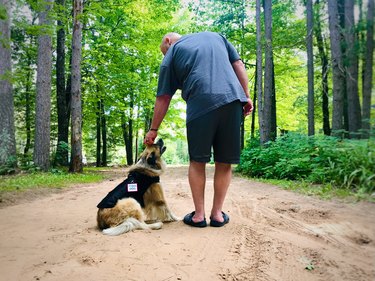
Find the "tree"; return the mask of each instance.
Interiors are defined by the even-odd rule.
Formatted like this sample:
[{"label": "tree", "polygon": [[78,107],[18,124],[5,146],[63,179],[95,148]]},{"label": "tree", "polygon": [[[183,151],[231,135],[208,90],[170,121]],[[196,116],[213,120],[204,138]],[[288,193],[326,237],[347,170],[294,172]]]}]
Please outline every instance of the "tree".
[{"label": "tree", "polygon": [[314,74],[313,41],[313,9],[312,0],[306,0],[306,12],[307,30],[306,43],[307,49],[308,67],[307,65],[308,71],[308,135],[315,135],[314,108]]},{"label": "tree", "polygon": [[266,42],[265,47],[265,56],[264,79],[264,91],[263,110],[264,134],[264,138],[265,142],[275,140],[276,136],[276,105],[274,75],[273,51],[272,44],[272,0],[264,0],[264,10],[265,32],[265,38]]},{"label": "tree", "polygon": [[323,125],[323,131],[325,135],[330,135],[331,133],[329,118],[329,110],[328,87],[328,57],[327,52],[325,47],[325,43],[324,39],[322,35],[321,21],[320,12],[321,10],[320,5],[320,1],[316,0],[316,4],[317,8],[315,24],[315,32],[321,65],[321,89],[322,103]]},{"label": "tree", "polygon": [[362,91],[362,118],[364,132],[362,137],[368,138],[370,135],[370,124],[371,104],[371,100],[373,69],[373,63],[374,41],[373,37],[374,35],[374,0],[368,0],[367,18],[366,27],[366,47],[365,56],[364,71]]},{"label": "tree", "polygon": [[16,148],[14,122],[14,106],[13,89],[11,81],[12,70],[11,69],[11,57],[10,34],[10,10],[12,1],[8,0],[0,0],[0,75],[0,166],[12,164],[13,167],[16,163]]},{"label": "tree", "polygon": [[50,28],[51,22],[50,15],[50,11],[52,7],[52,0],[48,0],[40,3],[39,22],[40,29],[38,39],[38,53],[37,66],[36,107],[35,112],[36,116],[35,133],[35,141],[33,159],[36,166],[40,167],[43,171],[47,171],[50,166],[50,161],[49,157],[50,153],[50,140],[51,88],[52,58],[52,41]]},{"label": "tree", "polygon": [[256,43],[257,41],[256,50],[256,78],[258,106],[259,134],[260,132],[260,143],[263,144],[266,142],[265,135],[265,126],[263,114],[263,80],[262,82],[263,74],[263,69],[262,59],[263,61],[262,52],[261,29],[261,0],[257,0],[256,3]]},{"label": "tree", "polygon": [[73,18],[74,16],[73,25],[72,52],[71,73],[71,90],[72,94],[71,101],[72,136],[71,149],[71,155],[70,172],[83,172],[82,141],[82,113],[81,90],[81,53],[82,27],[81,18],[83,10],[83,0],[74,0],[73,7]]},{"label": "tree", "polygon": [[336,136],[341,136],[343,128],[344,101],[345,83],[345,75],[343,65],[343,61],[341,47],[341,34],[340,36],[338,9],[337,0],[328,0],[329,27],[330,33],[331,57],[332,70],[333,80],[333,98],[332,121],[332,134]]},{"label": "tree", "polygon": [[354,0],[345,0],[345,40],[346,44],[345,53],[345,63],[346,85],[347,100],[348,122],[348,128],[350,137],[360,138],[359,130],[361,129],[361,111],[359,99],[358,86],[358,41],[356,37],[356,27],[354,21]]},{"label": "tree", "polygon": [[59,17],[57,21],[57,34],[56,57],[56,98],[57,104],[58,132],[58,136],[55,163],[61,165],[68,166],[68,151],[64,145],[68,144],[69,130],[69,108],[70,92],[71,91],[67,92],[65,87],[65,24],[63,20],[65,13],[65,0],[56,0],[56,4],[58,8],[59,13]]}]

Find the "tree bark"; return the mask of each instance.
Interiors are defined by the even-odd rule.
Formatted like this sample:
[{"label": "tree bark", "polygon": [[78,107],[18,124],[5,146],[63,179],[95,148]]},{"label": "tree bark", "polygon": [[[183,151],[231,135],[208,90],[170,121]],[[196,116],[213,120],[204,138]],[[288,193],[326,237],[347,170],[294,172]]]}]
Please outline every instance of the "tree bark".
[{"label": "tree bark", "polygon": [[367,18],[366,27],[366,45],[365,58],[364,71],[362,91],[362,108],[363,136],[365,138],[369,138],[370,134],[370,130],[371,104],[371,93],[372,89],[373,69],[374,38],[374,0],[368,0]]},{"label": "tree bark", "polygon": [[102,166],[106,167],[107,165],[107,130],[105,113],[104,108],[104,103],[103,99],[100,100],[101,106],[101,119],[102,137],[102,143],[103,147],[102,158]]},{"label": "tree bark", "polygon": [[354,18],[354,0],[345,0],[345,32],[346,52],[345,56],[346,62],[346,87],[348,106],[348,122],[349,136],[352,138],[360,138],[361,133],[360,132],[362,122],[361,119],[361,112],[358,89],[358,41],[356,36]]},{"label": "tree bark", "polygon": [[[69,128],[68,107],[66,95],[65,80],[65,27],[63,21],[59,20],[57,22],[57,35],[56,58],[56,90],[57,106],[58,128],[58,137],[55,163],[60,165],[67,166],[68,164],[68,150],[63,148],[60,143],[64,143],[68,144],[69,140]],[[60,7],[60,10],[64,10],[65,6],[65,0],[56,0],[56,4]]]},{"label": "tree bark", "polygon": [[[319,53],[322,69],[321,73],[322,77],[321,85],[322,89],[322,103],[323,125],[323,133],[326,135],[330,135],[331,133],[329,118],[329,110],[328,87],[328,58],[327,54],[325,50],[325,43],[322,34],[320,19],[320,7],[318,7],[318,11],[316,15],[316,19],[314,27],[315,31],[315,35],[317,40],[317,45]],[[315,5],[319,6],[320,4],[319,0],[317,0]]]},{"label": "tree bark", "polygon": [[71,141],[72,150],[71,155],[70,172],[83,172],[82,141],[82,112],[81,89],[81,53],[82,45],[81,47],[82,33],[82,24],[80,20],[83,10],[83,0],[74,0],[73,12],[74,20],[73,27],[72,50],[71,90],[72,95],[71,100],[72,128],[72,143]]},{"label": "tree bark", "polygon": [[265,124],[263,115],[263,82],[262,80],[263,76],[262,47],[261,36],[262,38],[261,31],[261,0],[256,0],[256,38],[257,43],[256,48],[256,82],[258,105],[258,118],[259,126],[260,142],[262,146],[266,142],[265,133]]},{"label": "tree bark", "polygon": [[51,91],[52,58],[52,40],[49,26],[51,25],[50,12],[52,5],[52,0],[48,0],[43,3],[45,3],[44,8],[39,14],[40,35],[38,37],[38,50],[37,67],[36,98],[36,106],[35,135],[34,154],[33,156],[34,164],[44,171],[48,170],[50,166],[50,137]]},{"label": "tree bark", "polygon": [[12,165],[16,165],[16,144],[15,139],[14,116],[14,106],[13,87],[11,81],[12,72],[11,65],[11,56],[10,33],[10,10],[12,1],[4,0],[0,0],[0,6],[5,8],[5,18],[0,20],[0,94],[0,165],[9,165],[10,161]]},{"label": "tree bark", "polygon": [[265,34],[266,43],[265,50],[265,59],[264,82],[264,97],[263,106],[264,136],[264,142],[275,140],[276,136],[276,132],[274,129],[275,124],[274,119],[275,108],[274,81],[273,60],[272,37],[272,0],[265,0],[264,3]]},{"label": "tree bark", "polygon": [[314,109],[314,73],[313,40],[313,29],[314,25],[313,16],[313,9],[312,0],[306,0],[306,12],[307,32],[306,41],[307,51],[308,67],[307,65],[308,71],[308,135],[310,136],[315,134]]},{"label": "tree bark", "polygon": [[26,143],[24,149],[24,157],[26,158],[29,151],[31,147],[31,105],[32,103],[31,98],[32,76],[32,60],[30,52],[28,52],[27,55],[27,71],[26,78],[25,99],[25,119],[26,139]]},{"label": "tree bark", "polygon": [[127,162],[127,165],[131,165],[133,164],[132,145],[132,123],[131,119],[127,120],[127,119],[124,112],[121,117],[121,123],[123,135],[123,137],[125,145]]},{"label": "tree bark", "polygon": [[328,0],[329,26],[330,31],[331,59],[333,79],[333,98],[332,121],[332,135],[340,137],[342,136],[343,124],[344,102],[345,81],[345,75],[343,65],[341,46],[338,11],[337,6],[337,0]]},{"label": "tree bark", "polygon": [[100,167],[101,165],[101,105],[100,98],[97,102],[96,121],[96,167]]},{"label": "tree bark", "polygon": [[254,89],[253,100],[252,98],[254,108],[253,109],[252,114],[251,131],[251,138],[252,140],[255,136],[255,123],[257,111],[257,106],[256,108],[257,100],[257,65],[255,68],[255,78]]}]

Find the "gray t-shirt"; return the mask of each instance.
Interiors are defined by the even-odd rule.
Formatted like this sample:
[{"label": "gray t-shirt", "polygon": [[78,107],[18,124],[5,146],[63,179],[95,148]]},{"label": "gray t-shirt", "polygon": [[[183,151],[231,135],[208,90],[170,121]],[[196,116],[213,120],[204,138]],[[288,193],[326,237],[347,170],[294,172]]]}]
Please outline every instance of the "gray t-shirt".
[{"label": "gray t-shirt", "polygon": [[216,33],[210,32],[202,32],[183,36],[174,44],[170,47],[165,56],[160,67],[157,96],[166,95],[173,96],[178,88],[182,90],[182,98],[187,102],[187,112],[186,123],[215,109],[236,100],[243,102],[247,102],[247,98],[231,64],[240,59],[240,57],[233,45],[222,36]]}]

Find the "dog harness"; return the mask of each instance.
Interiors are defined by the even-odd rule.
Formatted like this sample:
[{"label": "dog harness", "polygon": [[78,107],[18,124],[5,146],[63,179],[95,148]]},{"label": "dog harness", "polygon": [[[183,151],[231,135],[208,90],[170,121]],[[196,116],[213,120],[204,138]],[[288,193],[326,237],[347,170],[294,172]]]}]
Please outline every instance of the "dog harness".
[{"label": "dog harness", "polygon": [[107,194],[107,196],[96,206],[99,208],[112,208],[116,205],[118,200],[125,198],[134,198],[143,207],[145,206],[143,196],[144,194],[151,185],[151,184],[156,183],[160,181],[160,177],[151,177],[135,171],[129,173],[128,178],[121,183],[115,188]]}]

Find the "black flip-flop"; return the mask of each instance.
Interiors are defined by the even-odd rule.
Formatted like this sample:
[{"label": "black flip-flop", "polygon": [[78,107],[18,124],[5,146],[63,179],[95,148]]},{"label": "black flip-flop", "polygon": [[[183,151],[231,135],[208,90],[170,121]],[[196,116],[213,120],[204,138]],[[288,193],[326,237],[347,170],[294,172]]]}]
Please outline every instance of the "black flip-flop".
[{"label": "black flip-flop", "polygon": [[222,222],[217,221],[210,218],[211,219],[210,223],[210,226],[215,227],[221,227],[223,226],[229,222],[229,216],[223,212],[222,213],[222,214],[224,221]]},{"label": "black flip-flop", "polygon": [[186,215],[183,220],[184,223],[191,226],[196,227],[202,228],[207,226],[207,224],[206,219],[203,220],[199,222],[194,222],[192,219],[195,213],[195,211],[193,211],[193,212]]}]

